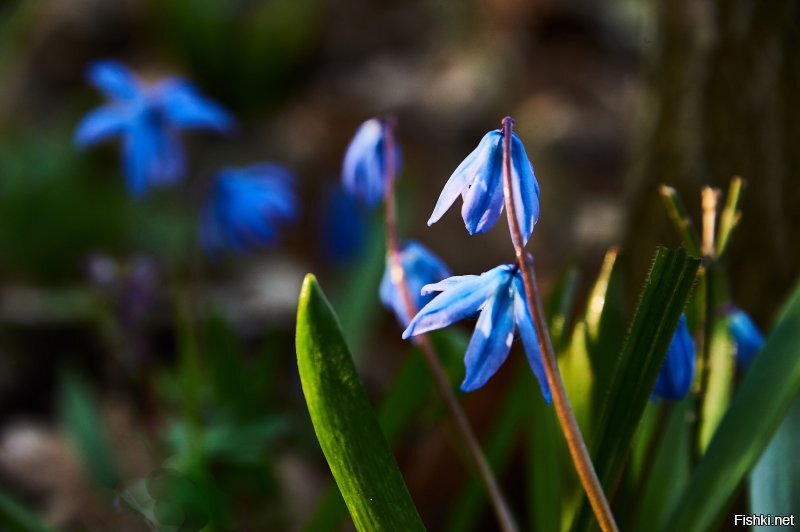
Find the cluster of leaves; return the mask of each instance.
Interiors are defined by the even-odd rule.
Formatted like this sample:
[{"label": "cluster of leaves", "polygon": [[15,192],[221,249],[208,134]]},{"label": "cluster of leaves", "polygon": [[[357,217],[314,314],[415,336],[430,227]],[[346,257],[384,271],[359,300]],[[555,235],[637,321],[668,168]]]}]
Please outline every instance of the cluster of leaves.
[{"label": "cluster of leaves", "polygon": [[[718,523],[756,464],[800,388],[800,366],[792,353],[800,343],[800,291],[794,294],[779,317],[765,347],[734,390],[734,352],[723,317],[714,325],[714,345],[709,380],[727,382],[727,395],[713,394],[714,386],[706,384],[707,394],[695,393],[676,404],[651,402],[651,393],[680,313],[705,304],[705,284],[693,290],[700,261],[680,251],[658,250],[629,326],[624,305],[624,277],[616,261],[616,250],[609,251],[583,310],[578,312],[579,275],[574,269],[564,274],[549,299],[548,316],[565,383],[606,492],[613,496],[616,518],[625,530],[704,530]],[[308,405],[318,438],[352,518],[359,529],[416,529],[422,526],[392,456],[391,447],[426,393],[419,384],[426,377],[419,355],[412,352],[375,414],[362,389],[337,319],[313,277],[308,277],[301,292],[297,334],[298,362]],[[501,408],[482,443],[489,461],[498,474],[507,468],[519,443],[524,440],[527,459],[527,516],[530,527],[537,530],[587,530],[595,526],[569,459],[553,410],[537,397],[532,375],[522,370],[509,387]],[[468,481],[453,501],[444,530],[473,530],[488,502],[478,479]],[[338,529],[345,515],[344,504],[332,487],[306,529],[317,531]],[[457,383],[464,340],[440,347],[440,355]],[[762,460],[783,459],[791,429],[786,427]],[[777,490],[775,477],[757,471],[752,479],[766,489]],[[750,506],[755,511],[765,508],[755,496]],[[416,381],[409,378],[410,367],[420,372]]]}]

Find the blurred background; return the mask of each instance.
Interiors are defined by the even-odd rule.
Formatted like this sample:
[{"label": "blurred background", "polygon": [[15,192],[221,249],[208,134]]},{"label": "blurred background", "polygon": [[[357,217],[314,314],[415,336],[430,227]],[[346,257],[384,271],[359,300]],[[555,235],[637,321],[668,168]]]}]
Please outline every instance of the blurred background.
[{"label": "blurred background", "polygon": [[[503,116],[512,114],[541,186],[541,217],[530,243],[546,293],[566,267],[578,266],[587,292],[608,247],[619,245],[631,307],[657,244],[679,245],[657,194],[660,183],[676,186],[695,220],[700,221],[700,185],[725,186],[734,174],[746,178],[741,220],[728,257],[733,298],[765,329],[800,272],[797,230],[800,225],[800,106],[799,7],[795,1],[518,0],[426,1],[306,0],[8,0],[0,3],[0,485],[4,495],[65,530],[141,530],[178,521],[190,529],[298,530],[306,526],[331,480],[303,402],[294,355],[294,310],[302,276],[315,271],[339,315],[368,391],[380,399],[407,352],[394,317],[379,306],[377,287],[384,268],[381,215],[355,204],[338,189],[343,152],[359,124],[372,116],[396,115],[404,165],[399,193],[401,233],[425,243],[458,274],[479,273],[514,258],[504,219],[489,233],[469,238],[455,208],[430,229],[425,223],[449,174]],[[185,136],[189,166],[187,182],[134,200],[126,191],[116,141],[81,151],[72,143],[75,126],[104,99],[85,81],[86,66],[100,57],[119,59],[147,80],[182,74],[237,117],[239,127],[228,137],[195,132]],[[272,247],[248,254],[207,258],[197,243],[197,216],[216,171],[262,161],[283,163],[296,174],[303,214]],[[427,525],[443,530],[448,510],[470,473],[453,449],[453,435],[434,397],[396,445],[398,460]],[[498,395],[523,363],[516,347],[511,360],[485,388],[464,399],[479,433],[495,420]],[[523,501],[512,466],[501,477],[512,500]],[[476,531],[494,527],[490,512],[483,508],[471,524]]]}]

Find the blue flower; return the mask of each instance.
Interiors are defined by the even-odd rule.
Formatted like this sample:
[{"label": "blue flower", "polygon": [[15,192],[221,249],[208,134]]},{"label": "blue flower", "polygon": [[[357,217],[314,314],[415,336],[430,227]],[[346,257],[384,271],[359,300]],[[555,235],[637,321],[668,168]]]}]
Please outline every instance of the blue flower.
[{"label": "blue flower", "polygon": [[[400,257],[406,281],[416,309],[421,308],[431,300],[434,296],[421,294],[423,287],[449,277],[451,273],[442,260],[417,241],[408,241],[400,251]],[[393,282],[390,262],[387,258],[386,268],[380,286],[380,297],[385,307],[392,309],[402,327],[406,327],[410,319],[406,307],[403,294],[397,284]]]},{"label": "blue flower", "polygon": [[653,398],[661,398],[665,400],[678,400],[682,398],[688,393],[695,375],[695,346],[688,328],[685,315],[681,315],[679,322],[670,344],[663,364],[657,379],[653,393]]},{"label": "blue flower", "polygon": [[112,61],[99,61],[90,65],[88,72],[89,81],[110,99],[109,103],[89,113],[80,123],[75,134],[75,142],[80,146],[87,146],[114,137],[120,137],[122,144],[122,156],[127,185],[131,193],[137,197],[145,194],[150,186],[172,185],[183,178],[185,171],[185,158],[178,134],[181,129],[207,129],[226,133],[233,127],[233,119],[221,107],[200,95],[189,82],[180,78],[167,78],[147,86],[132,72],[122,64]]},{"label": "blue flower", "polygon": [[[379,204],[384,197],[386,186],[386,167],[385,158],[386,122],[373,118],[361,124],[346,150],[342,172],[342,177],[344,188],[364,201],[368,206],[373,207]],[[396,146],[395,161],[395,172],[400,173],[400,151]]]},{"label": "blue flower", "polygon": [[319,249],[323,258],[337,265],[342,265],[350,262],[358,258],[366,243],[369,233],[369,223],[365,209],[356,198],[338,186],[333,190],[328,191],[323,200],[319,225]]},{"label": "blue flower", "polygon": [[761,349],[765,342],[764,338],[762,334],[748,315],[741,310],[736,309],[729,315],[729,330],[733,338],[736,345],[736,356],[738,365],[743,368],[749,365],[753,358]]},{"label": "blue flower", "polygon": [[[503,134],[501,130],[492,130],[483,137],[478,146],[456,169],[445,185],[432,214],[428,222],[429,226],[438,221],[456,200],[459,195],[463,197],[462,215],[466,228],[470,234],[482,233],[492,228],[497,221],[504,208],[503,177]],[[512,196],[515,207],[517,220],[523,237],[523,244],[527,242],[539,215],[539,186],[521,140],[512,133],[511,152]]]},{"label": "blue flower", "polygon": [[241,168],[228,168],[217,175],[212,194],[203,210],[200,225],[200,238],[205,251],[211,254],[226,250],[243,252],[260,245],[269,245],[277,239],[279,225],[296,220],[299,209],[298,201],[292,185],[293,176],[287,169],[277,164],[263,163]]},{"label": "blue flower", "polygon": [[404,338],[443,328],[457,321],[479,315],[474,332],[465,354],[466,376],[460,388],[464,391],[472,391],[484,385],[503,363],[507,357],[514,337],[515,327],[519,331],[529,364],[539,382],[542,394],[548,404],[551,400],[551,393],[545,377],[542,358],[519,271],[514,265],[502,265],[480,275],[455,276],[422,288],[422,295],[441,292],[420,310],[403,333]]}]

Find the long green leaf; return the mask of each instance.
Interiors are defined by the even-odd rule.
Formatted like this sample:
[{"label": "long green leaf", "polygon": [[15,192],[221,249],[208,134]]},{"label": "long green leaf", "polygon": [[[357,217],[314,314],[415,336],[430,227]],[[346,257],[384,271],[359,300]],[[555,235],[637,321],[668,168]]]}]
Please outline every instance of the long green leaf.
[{"label": "long green leaf", "polygon": [[[421,353],[417,348],[413,348],[395,375],[389,389],[378,409],[378,421],[390,445],[396,442],[411,423],[416,413],[437,393],[433,391],[433,379]],[[452,383],[457,383],[459,375],[463,374],[463,355],[467,347],[468,339],[464,334],[453,329],[432,332],[429,335],[444,368]],[[343,520],[347,513],[347,509],[336,486],[330,486],[322,496],[309,521],[304,528],[307,532],[328,532],[340,529]]]},{"label": "long green leaf", "polygon": [[[750,479],[750,491],[751,511],[755,514],[788,515],[796,513],[800,499],[800,457],[797,453],[797,445],[800,440],[800,399],[796,399],[789,413],[753,470]],[[756,530],[765,530],[769,527],[756,526]]]},{"label": "long green leaf", "polygon": [[309,274],[305,278],[300,294],[297,318],[296,345],[299,371],[303,390],[318,440],[357,529],[362,530],[425,530],[404,482],[398,467],[357,374],[349,351],[342,336],[338,320],[313,275]]},{"label": "long green leaf", "polygon": [[657,406],[661,410],[672,407],[662,431],[657,430],[651,435],[656,437],[658,441],[650,441],[650,447],[653,452],[651,463],[643,463],[643,477],[637,489],[637,504],[633,512],[632,525],[624,528],[632,530],[646,532],[657,528],[664,523],[669,507],[676,502],[688,480],[690,456],[690,426],[688,420],[693,400],[688,398],[673,406],[666,403]]},{"label": "long green leaf", "polygon": [[733,398],[729,407],[678,504],[672,511],[665,530],[698,531],[707,530],[712,527],[746,475],[767,446],[800,390],[800,288],[798,288],[782,312],[763,349],[752,363]]},{"label": "long green leaf", "polygon": [[[630,449],[633,437],[646,407],[680,315],[683,310],[695,280],[695,276],[700,263],[699,259],[689,257],[682,249],[677,251],[659,248],[647,279],[629,331],[611,377],[610,385],[600,414],[595,441],[593,457],[598,476],[608,495],[614,491]],[[585,497],[581,508],[573,526],[574,530],[586,530],[594,521]]]}]

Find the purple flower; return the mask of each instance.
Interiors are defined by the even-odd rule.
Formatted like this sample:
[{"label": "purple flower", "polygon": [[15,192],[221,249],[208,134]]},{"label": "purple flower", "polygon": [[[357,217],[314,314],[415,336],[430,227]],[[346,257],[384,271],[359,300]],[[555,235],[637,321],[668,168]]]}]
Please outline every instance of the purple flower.
[{"label": "purple flower", "polygon": [[[383,199],[386,188],[386,176],[385,145],[387,124],[380,119],[374,118],[365,122],[359,127],[346,150],[342,172],[342,179],[344,188],[364,201],[366,205],[373,207],[379,204]],[[400,153],[399,148],[395,146],[395,172],[400,173]]]},{"label": "purple flower", "polygon": [[[433,297],[432,295],[422,295],[421,291],[425,285],[438,282],[452,274],[442,260],[417,241],[408,241],[399,252],[404,274],[414,305],[418,309],[428,303]],[[406,327],[410,319],[407,312],[404,298],[401,290],[393,280],[390,262],[387,258],[386,268],[380,286],[380,297],[385,307],[392,309],[402,327]]]},{"label": "purple flower", "polygon": [[233,118],[216,103],[204,98],[187,80],[172,77],[147,85],[125,66],[117,62],[104,60],[92,63],[88,70],[89,81],[109,98],[110,102],[88,114],[77,127],[74,141],[80,146],[87,146],[115,137],[121,138],[123,165],[128,188],[135,197],[143,196],[150,186],[166,186],[175,184],[183,178],[185,171],[185,157],[178,133],[184,129],[206,129],[224,133],[233,129]]},{"label": "purple flower", "polygon": [[[494,226],[504,208],[503,177],[503,134],[501,130],[492,130],[483,137],[478,146],[456,169],[445,185],[432,214],[428,222],[429,226],[438,221],[460,195],[463,200],[462,215],[467,231],[471,234],[483,233]],[[523,238],[523,244],[527,243],[539,215],[539,186],[521,140],[512,133],[511,150],[512,193],[517,219]]]},{"label": "purple flower", "polygon": [[529,364],[539,382],[542,394],[546,402],[551,402],[551,393],[545,376],[541,354],[519,271],[513,265],[502,265],[480,275],[454,276],[437,283],[424,286],[421,292],[424,296],[439,291],[437,296],[423,307],[413,319],[403,334],[404,339],[430,331],[443,328],[455,322],[478,315],[476,327],[465,354],[466,376],[460,388],[464,391],[473,391],[484,385],[503,363],[507,357],[514,337],[515,329],[519,331]]},{"label": "purple flower", "polygon": [[207,253],[212,254],[222,251],[244,252],[256,247],[270,244],[277,240],[279,225],[296,220],[299,210],[299,204],[292,186],[293,176],[288,170],[277,164],[263,163],[241,168],[227,168],[217,175],[213,191],[202,213],[200,227],[200,240]]},{"label": "purple flower", "polygon": [[695,373],[695,346],[688,328],[685,315],[681,315],[654,388],[653,397],[668,400],[679,400],[687,394],[693,381]]}]

